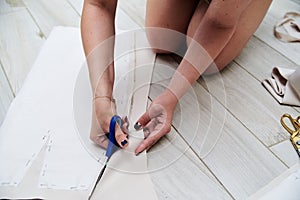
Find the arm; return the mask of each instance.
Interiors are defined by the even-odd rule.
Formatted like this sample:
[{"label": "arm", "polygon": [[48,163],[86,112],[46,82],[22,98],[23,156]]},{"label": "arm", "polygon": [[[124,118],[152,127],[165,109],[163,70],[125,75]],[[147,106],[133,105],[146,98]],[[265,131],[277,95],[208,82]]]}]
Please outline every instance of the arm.
[{"label": "arm", "polygon": [[[110,121],[115,112],[115,104],[112,100],[114,77],[114,65],[113,61],[114,57],[114,37],[115,33],[114,26],[114,22],[117,0],[85,0],[84,3],[81,22],[81,29],[82,41],[87,61],[92,89],[94,94],[92,117],[92,122],[90,135],[90,139],[100,146],[106,148],[108,144],[108,141],[105,133],[108,133]],[[121,147],[125,147],[128,141],[126,135],[128,133],[126,129],[128,123],[127,118],[123,118],[123,127],[116,127],[116,139]],[[96,97],[102,97],[100,98],[94,98]]]},{"label": "arm", "polygon": [[[85,0],[84,3],[81,22],[81,28],[82,40],[84,49],[87,59],[89,70],[92,88],[95,93],[101,95],[105,95],[112,96],[112,91],[114,79],[114,67],[112,61],[113,61],[114,43],[114,39],[108,39],[113,36],[114,36],[115,32],[114,27],[114,20],[117,1],[115,0]],[[98,81],[102,85],[101,87],[97,87]],[[98,80],[102,72],[103,74],[100,80]],[[96,59],[100,57],[101,54],[101,59]]]},{"label": "arm", "polygon": [[240,17],[242,13],[252,0],[228,0],[224,1],[218,0],[213,0],[201,22],[198,26],[186,53],[168,87],[176,97],[178,99],[180,99],[190,87],[200,76],[212,63],[230,40],[234,33]]},{"label": "arm", "polygon": [[252,0],[228,0],[224,1],[220,0],[213,0],[203,18],[198,26],[186,53],[183,59],[172,78],[166,90],[155,99],[148,110],[138,121],[145,130],[151,134],[137,147],[135,151],[136,155],[146,149],[148,149],[164,135],[170,131],[173,113],[178,101],[207,68],[212,64],[214,60],[229,42],[235,31],[241,15]]}]

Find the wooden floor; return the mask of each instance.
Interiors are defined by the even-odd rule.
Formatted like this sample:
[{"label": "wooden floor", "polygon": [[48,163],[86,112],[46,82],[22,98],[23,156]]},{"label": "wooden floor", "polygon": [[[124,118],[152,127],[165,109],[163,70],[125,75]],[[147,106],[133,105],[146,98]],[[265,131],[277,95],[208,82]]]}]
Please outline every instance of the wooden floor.
[{"label": "wooden floor", "polygon": [[[294,116],[299,115],[300,109],[287,106],[280,106],[266,91],[259,82],[270,75],[271,69],[275,66],[287,67],[293,69],[300,65],[300,43],[284,43],[277,40],[273,35],[273,25],[288,11],[300,12],[300,4],[298,0],[274,0],[270,9],[263,22],[242,52],[220,75],[206,77],[199,80],[181,101],[175,113],[172,131],[155,146],[149,153],[149,168],[154,167],[160,162],[168,162],[176,155],[180,155],[173,163],[162,169],[151,173],[151,177],[155,185],[157,193],[160,199],[244,199],[257,191],[297,162],[297,157],[288,139],[288,135],[280,125],[279,120],[282,114],[289,113]],[[18,92],[38,53],[53,27],[58,25],[79,27],[81,10],[83,0],[0,0],[0,125],[11,102]],[[173,71],[178,64],[173,56],[157,56],[153,77],[149,100],[153,99],[169,81]],[[133,22],[143,27],[145,16],[145,0],[120,0],[119,5],[123,14],[129,16]],[[172,144],[159,154],[151,153],[168,144]],[[133,23],[125,19],[122,23]],[[167,70],[161,66],[170,66]]]}]

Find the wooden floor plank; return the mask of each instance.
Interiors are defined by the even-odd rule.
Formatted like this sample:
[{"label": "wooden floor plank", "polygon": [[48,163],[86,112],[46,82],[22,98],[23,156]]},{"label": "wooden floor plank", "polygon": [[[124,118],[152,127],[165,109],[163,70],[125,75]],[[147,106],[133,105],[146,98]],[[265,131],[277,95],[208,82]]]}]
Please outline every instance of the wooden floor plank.
[{"label": "wooden floor plank", "polygon": [[[225,88],[226,98],[226,108],[248,128],[253,133],[267,146],[283,141],[289,137],[287,133],[283,131],[279,121],[282,114],[286,112],[296,116],[297,112],[291,107],[279,105],[267,91],[261,85],[261,83],[236,64],[232,63],[221,73]],[[201,83],[211,85],[210,93],[219,99],[225,98],[222,95],[223,89],[220,85],[215,83],[218,77],[216,76],[206,77]]]},{"label": "wooden floor plank", "polygon": [[[259,81],[261,81],[267,78],[271,77],[272,68],[277,66],[280,67],[292,69],[296,69],[297,65],[293,62],[284,56],[283,56],[278,52],[256,37],[252,37],[239,56],[235,60],[236,64],[237,63],[254,77]],[[282,105],[282,114],[289,111],[289,107],[286,111],[287,106]],[[299,112],[294,114],[299,115],[300,110],[297,106],[293,108]]]},{"label": "wooden floor plank", "polygon": [[33,17],[40,28],[43,34],[47,37],[54,26],[66,26],[79,27],[80,21],[80,17],[79,15],[69,3],[65,0],[54,0],[50,1],[46,0],[38,0],[40,1],[32,0],[23,0],[26,6]]},{"label": "wooden floor plank", "polygon": [[[283,56],[278,52],[268,45],[254,36],[250,39],[248,43],[240,54],[235,60],[236,64],[237,63],[244,69],[259,81],[261,81],[267,78],[270,78],[273,67],[279,67],[291,69],[296,69],[298,66],[293,62],[284,56]],[[300,107],[294,107],[294,109],[300,112]],[[288,107],[283,105],[282,107],[284,108]]]},{"label": "wooden floor plank", "polygon": [[24,3],[20,0],[9,0],[11,1],[0,0],[0,14],[2,14],[15,11],[24,9],[25,7]]},{"label": "wooden floor plank", "polygon": [[68,0],[68,1],[75,9],[80,16],[82,12],[83,4],[84,0]]},{"label": "wooden floor plank", "polygon": [[[178,65],[176,61],[174,61],[172,57],[168,55],[158,55],[156,58],[155,66],[154,66],[152,79],[151,82],[152,88],[164,86],[165,81],[168,81],[174,72],[174,68]],[[172,129],[171,133],[167,134],[165,137],[168,141],[172,143],[179,151],[184,152],[189,149],[189,144],[181,138],[177,131],[175,131],[172,127]],[[191,151],[187,151],[190,153],[184,154],[192,161],[198,163],[201,159],[194,153],[189,152]],[[204,164],[200,164],[201,169],[206,169],[207,174],[212,177],[214,177],[212,175],[207,168],[202,165]],[[178,112],[180,112],[180,107],[179,107],[177,111]],[[151,101],[150,102],[149,100],[148,105],[150,105]],[[155,75],[159,73],[159,76]],[[152,94],[150,96],[153,98]]]},{"label": "wooden floor plank", "polygon": [[[173,124],[179,132],[189,143],[209,168],[223,184],[228,191],[232,194],[234,198],[242,199],[250,195],[266,184],[285,170],[287,167],[280,161],[261,143],[236,119],[229,113],[228,113],[224,107],[208,94],[206,90],[198,84],[194,84],[193,89],[197,96],[198,103],[192,102],[193,96],[191,91],[181,99],[180,108],[177,107],[174,115]],[[150,93],[152,99],[161,92],[168,82],[161,81],[160,84],[153,84]],[[156,69],[153,76],[154,80],[158,80],[162,78],[154,78],[156,76],[161,76],[161,73],[155,73]],[[224,111],[226,117],[224,122]]]},{"label": "wooden floor plank", "polygon": [[[200,160],[197,158],[190,158],[194,156],[194,154],[182,140],[177,134],[173,128],[168,136],[160,140],[158,144],[154,146],[148,154],[148,169],[156,169],[157,165],[164,166],[160,169],[150,173],[153,182],[157,193],[160,199],[186,199],[188,193],[189,199],[233,199],[213,176],[210,173]],[[170,141],[170,135],[176,135],[176,139],[172,138]],[[162,162],[166,165],[161,165]]]},{"label": "wooden floor plank", "polygon": [[[263,145],[251,133],[268,145],[282,141],[284,142],[272,146],[271,149],[288,167],[294,162],[293,158],[286,156],[291,149],[286,140],[288,135],[284,133],[278,122],[277,116],[285,110],[296,116],[296,111],[291,111],[289,107],[282,107],[276,104],[272,98],[262,87],[258,81],[268,76],[274,64],[291,67],[295,67],[294,62],[299,63],[299,57],[294,57],[300,53],[297,45],[283,43],[274,38],[272,28],[276,20],[281,18],[285,11],[278,6],[273,6],[272,11],[256,33],[256,37],[252,38],[242,54],[235,61],[246,70],[243,70],[234,64],[224,74],[226,88],[228,92],[226,105],[230,112],[226,113],[226,108],[217,102],[200,86],[196,84],[195,90],[199,103],[199,107],[194,107],[191,101],[185,98],[177,110],[174,119],[174,126],[185,139],[192,144],[193,150],[189,150],[177,160],[169,166],[151,174],[156,189],[161,199],[167,198],[180,199],[186,198],[186,192],[189,191],[194,198],[213,199],[231,199],[226,192],[227,189],[235,198],[241,199],[253,193],[287,168]],[[8,1],[0,1],[0,27],[7,27],[5,31],[0,33],[0,37],[5,39],[0,41],[0,59],[15,91],[17,91],[30,68],[43,41],[43,34],[48,35],[53,26],[59,25],[78,26],[82,0],[64,0],[46,1],[24,0],[24,5],[27,5],[31,15],[42,30],[41,33],[23,5],[21,1],[12,1],[20,4],[7,4]],[[165,162],[173,156],[175,152],[180,154],[187,145],[184,141],[177,139],[177,132],[172,128],[172,132],[150,151],[149,164],[151,168],[160,162]],[[144,26],[145,12],[145,1],[121,0],[119,2],[122,11],[121,16],[128,15],[142,27]],[[175,68],[154,69],[161,76],[154,76],[153,81],[157,83],[151,89],[151,98],[157,95],[165,85],[164,81],[172,76]],[[214,128],[214,123],[220,124],[225,122],[219,141],[210,153],[202,159],[198,159],[205,154],[207,148],[213,146],[218,128]],[[167,55],[160,65],[171,66],[177,65]],[[213,110],[226,115],[225,121],[214,114],[211,120],[210,115]],[[200,124],[190,120],[198,108]],[[203,134],[207,132],[211,133],[206,140],[207,146],[202,144]],[[197,129],[197,125],[201,126],[199,134],[194,141],[195,132],[191,129]],[[169,146],[159,154],[150,154],[165,146]],[[286,7],[293,4],[287,3],[284,7],[294,11],[295,7]],[[127,19],[120,18],[120,24],[126,23]],[[249,93],[242,91],[242,87],[249,89]],[[0,95],[2,92],[2,82],[0,82]],[[225,189],[220,185],[219,180],[224,185]],[[194,151],[198,152],[199,156],[195,155]],[[3,79],[0,72],[0,81]],[[158,82],[163,83],[160,87]],[[0,108],[2,99],[1,95]]]},{"label": "wooden floor plank", "polygon": [[145,27],[145,21],[146,5],[146,1],[144,0],[138,0],[140,1],[132,0],[119,0],[119,6],[125,11],[127,15],[133,19],[140,27]]},{"label": "wooden floor plank", "polygon": [[[190,147],[175,130],[173,127],[171,132],[166,135],[155,145],[148,152],[148,170],[151,171],[150,175],[155,186],[159,199],[185,199],[188,192],[190,199],[231,199],[232,197],[225,189],[202,161],[190,148]],[[152,102],[148,101],[148,107]],[[159,63],[162,60],[155,60]]]},{"label": "wooden floor plank", "polygon": [[251,38],[240,54],[235,60],[239,65],[247,71],[258,80],[261,81],[267,78],[271,77],[271,74],[273,67],[282,67],[292,69],[296,69],[297,65],[287,58],[283,56],[278,52],[256,37],[251,37]]},{"label": "wooden floor plank", "polygon": [[273,28],[276,23],[281,20],[286,12],[289,12],[294,11],[299,13],[300,11],[300,5],[293,2],[292,1],[274,0],[272,3],[270,8],[265,18],[262,23],[259,27],[255,34],[257,37],[273,48],[280,52],[280,53],[288,58],[297,64],[300,65],[300,47],[299,43],[286,43],[281,41],[276,38],[275,37],[273,33]]},{"label": "wooden floor plank", "polygon": [[26,9],[20,9],[20,10],[3,14],[0,15],[0,27],[5,27],[5,31],[0,31],[0,59],[6,74],[11,84],[14,93],[17,93],[23,82],[27,74],[31,68],[38,53],[40,48],[44,41],[44,39],[40,34],[40,30],[35,23],[30,15]]},{"label": "wooden floor plank", "polygon": [[118,7],[116,13],[115,25],[120,32],[125,31],[136,29],[140,28],[141,27],[129,17],[122,8]]},{"label": "wooden floor plank", "polygon": [[286,140],[282,142],[271,147],[270,149],[288,166],[291,167],[300,161],[298,155],[292,145],[290,141],[288,140]]},{"label": "wooden floor plank", "polygon": [[0,102],[0,127],[2,123],[5,117],[5,116],[10,104],[14,97],[12,92],[5,74],[3,70],[3,68],[1,64],[0,65],[0,95],[1,93]]},{"label": "wooden floor plank", "polygon": [[298,0],[292,0],[293,2],[299,5],[300,5],[300,1]]},{"label": "wooden floor plank", "polygon": [[[234,198],[243,199],[252,194],[284,171],[287,168],[264,146],[239,122],[229,113],[226,114],[226,120],[222,131],[219,126],[223,123],[219,117],[224,109],[221,105],[215,102],[210,106],[211,99],[204,89],[194,88],[198,93],[199,102],[201,109],[201,117],[197,119],[194,111],[198,109],[188,100],[192,97],[185,97],[185,103],[181,102],[181,107],[187,108],[186,114],[182,114],[177,111],[175,113],[173,124],[176,128],[189,143],[192,147],[204,161],[209,168],[222,183],[227,190],[232,194]],[[151,87],[151,94],[152,98],[160,93],[158,88]],[[208,110],[204,110],[210,107],[214,107],[216,114],[210,119],[212,113]],[[200,119],[198,132],[195,134],[196,125]],[[185,119],[180,126],[178,122],[181,117]],[[208,156],[201,156],[206,154],[209,152]],[[218,133],[221,134],[219,139]],[[209,136],[205,139],[206,134]],[[214,145],[217,139],[216,145]]]}]

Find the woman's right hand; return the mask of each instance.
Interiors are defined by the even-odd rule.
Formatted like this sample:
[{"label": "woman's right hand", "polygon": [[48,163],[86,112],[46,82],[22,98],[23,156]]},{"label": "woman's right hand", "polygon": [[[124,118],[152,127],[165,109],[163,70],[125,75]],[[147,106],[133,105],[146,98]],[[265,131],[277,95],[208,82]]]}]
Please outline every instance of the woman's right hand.
[{"label": "woman's right hand", "polygon": [[[108,97],[102,97],[100,98],[95,98],[93,102],[92,124],[91,125],[90,139],[98,145],[106,149],[108,145],[108,140],[107,133],[109,133],[110,120],[116,113],[116,106],[114,101]],[[127,116],[122,118],[122,127],[119,127],[118,123],[117,125],[116,123],[116,129],[115,136],[116,140],[121,148],[124,148],[128,146],[128,128],[129,124]]]}]

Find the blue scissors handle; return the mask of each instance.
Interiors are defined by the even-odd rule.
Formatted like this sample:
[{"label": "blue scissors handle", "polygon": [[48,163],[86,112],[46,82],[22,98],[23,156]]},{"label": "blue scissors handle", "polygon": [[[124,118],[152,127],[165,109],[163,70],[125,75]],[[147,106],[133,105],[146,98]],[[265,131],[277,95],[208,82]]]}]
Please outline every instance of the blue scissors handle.
[{"label": "blue scissors handle", "polygon": [[109,159],[113,153],[118,149],[119,145],[116,140],[115,136],[115,132],[116,122],[121,128],[122,126],[122,120],[120,116],[116,115],[114,115],[111,120],[110,123],[108,138],[109,140],[108,147],[106,151],[106,155]]}]

